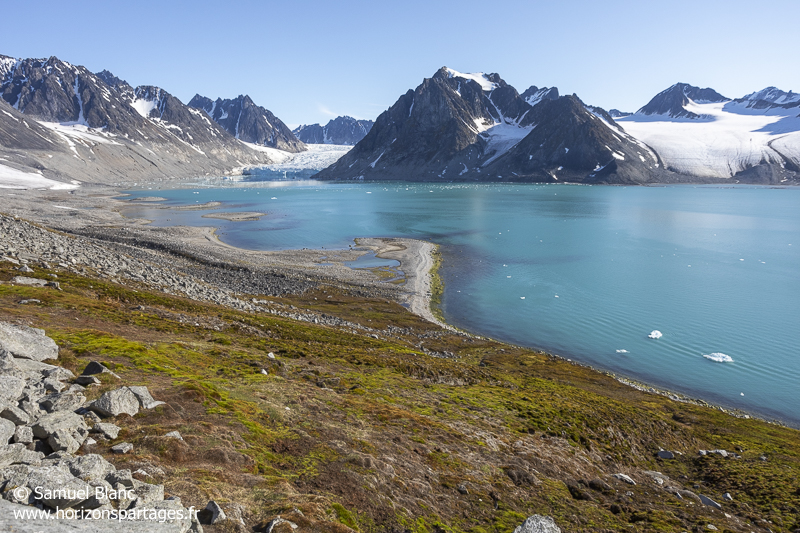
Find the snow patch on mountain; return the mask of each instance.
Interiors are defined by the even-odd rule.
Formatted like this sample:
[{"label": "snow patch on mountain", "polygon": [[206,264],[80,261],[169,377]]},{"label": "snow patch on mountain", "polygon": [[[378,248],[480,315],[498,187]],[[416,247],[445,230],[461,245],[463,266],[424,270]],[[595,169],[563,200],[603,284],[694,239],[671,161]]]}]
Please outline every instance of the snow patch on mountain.
[{"label": "snow patch on mountain", "polygon": [[4,165],[0,165],[0,189],[38,189],[65,190],[78,188],[78,185],[60,182],[46,178],[39,174],[24,172]]},{"label": "snow patch on mountain", "polygon": [[462,78],[475,81],[480,85],[483,91],[491,91],[495,89],[499,86],[497,83],[491,81],[485,73],[462,73],[450,68],[446,68],[447,71],[450,78]]},{"label": "snow patch on mountain", "polygon": [[754,92],[744,96],[742,100],[754,101],[763,100],[775,104],[788,104],[796,102],[800,102],[800,94],[794,93],[790,90],[788,93],[771,86],[760,91]]}]

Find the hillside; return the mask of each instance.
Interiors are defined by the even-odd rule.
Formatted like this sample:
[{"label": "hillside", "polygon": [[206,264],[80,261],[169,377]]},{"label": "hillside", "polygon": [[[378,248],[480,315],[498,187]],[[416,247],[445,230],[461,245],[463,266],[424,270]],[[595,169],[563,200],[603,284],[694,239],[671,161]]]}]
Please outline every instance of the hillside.
[{"label": "hillside", "polygon": [[[232,518],[204,531],[292,531],[292,524],[310,531],[510,532],[532,514],[549,515],[564,532],[643,531],[759,531],[788,532],[800,527],[800,437],[797,431],[632,388],[609,376],[546,354],[442,329],[386,299],[359,295],[359,288],[322,284],[302,285],[278,298],[240,288],[235,296],[255,308],[247,311],[210,302],[212,288],[195,277],[191,253],[174,256],[175,271],[167,266],[159,283],[173,294],[158,290],[137,272],[159,257],[169,262],[170,249],[141,248],[56,233],[2,216],[3,230],[15,240],[0,263],[0,320],[42,327],[61,349],[56,363],[78,374],[93,360],[111,368],[128,385],[145,385],[165,406],[105,419],[122,427],[118,436],[77,452],[99,454],[119,469],[137,470],[136,478],[163,485],[165,495],[180,497],[182,506],[203,508],[213,498]],[[59,281],[60,288],[12,283],[22,260],[33,269],[25,277]],[[108,258],[124,257],[127,266],[112,275],[92,265],[104,248]],[[119,386],[113,379],[83,391],[89,401]],[[124,441],[134,445],[128,454],[113,454],[109,448]],[[248,279],[239,266],[219,273]],[[182,440],[164,436],[178,430]]]}]

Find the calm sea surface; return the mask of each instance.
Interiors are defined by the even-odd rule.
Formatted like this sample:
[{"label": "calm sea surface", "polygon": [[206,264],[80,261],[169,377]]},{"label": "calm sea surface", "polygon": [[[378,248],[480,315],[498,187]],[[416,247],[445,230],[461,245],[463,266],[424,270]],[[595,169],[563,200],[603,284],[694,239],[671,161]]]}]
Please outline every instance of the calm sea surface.
[{"label": "calm sea surface", "polygon": [[[132,215],[150,218],[157,225],[218,225],[222,241],[249,249],[345,248],[361,236],[401,236],[429,240],[443,246],[445,291],[442,308],[448,321],[469,331],[548,351],[731,407],[737,407],[800,425],[800,190],[759,187],[595,187],[563,185],[498,185],[390,183],[331,184],[308,181],[222,184],[191,189],[131,191],[133,197],[158,195],[168,199],[168,205],[222,201],[219,211],[261,211],[269,214],[256,222],[228,222],[200,217],[209,211],[179,211],[150,208],[137,209]],[[652,329],[664,333],[658,340],[647,338]]]}]

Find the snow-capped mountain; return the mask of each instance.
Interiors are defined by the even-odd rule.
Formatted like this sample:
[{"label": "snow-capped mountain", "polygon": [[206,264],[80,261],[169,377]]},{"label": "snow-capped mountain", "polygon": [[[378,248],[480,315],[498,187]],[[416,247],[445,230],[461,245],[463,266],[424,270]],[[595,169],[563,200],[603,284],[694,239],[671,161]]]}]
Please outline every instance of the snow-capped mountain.
[{"label": "snow-capped mountain", "polygon": [[664,179],[658,156],[645,145],[630,136],[603,110],[586,106],[575,96],[557,96],[557,89],[539,89],[533,87],[521,95],[496,74],[467,74],[443,67],[415,89],[401,96],[393,106],[379,116],[370,132],[348,154],[316,176],[322,179],[408,179],[426,181],[476,180],[489,181],[503,180],[549,182],[561,181],[634,183]]},{"label": "snow-capped mountain", "polygon": [[[149,178],[160,179],[181,176],[225,173],[242,166],[271,163],[268,154],[255,150],[240,142],[200,111],[188,107],[164,90],[153,86],[132,87],[107,71],[95,74],[80,66],[72,65],[55,57],[47,59],[15,59],[0,55],[0,98],[19,115],[6,110],[0,116],[1,151],[5,160],[3,164],[15,168],[30,168],[58,177],[75,177],[82,180],[101,181]],[[26,153],[7,152],[15,136],[20,137],[21,119],[36,134],[38,142],[29,139],[24,142]],[[41,134],[42,128],[51,134]]]},{"label": "snow-capped mountain", "polygon": [[215,101],[198,94],[189,102],[189,106],[203,111],[232,135],[236,138],[246,142],[294,153],[306,150],[303,142],[299,141],[286,125],[270,111],[255,104],[248,95],[240,95],[234,99],[223,99],[219,98]]},{"label": "snow-capped mountain", "polygon": [[728,178],[763,183],[778,183],[793,179],[795,173],[800,171],[800,101],[794,93],[786,93],[771,87],[736,100],[726,99],[711,89],[700,89],[684,84],[677,84],[662,92],[632,116],[618,118],[617,122],[629,133],[653,148],[661,157],[667,168],[676,172],[701,178]]},{"label": "snow-capped mountain", "polygon": [[648,104],[638,110],[636,114],[647,115],[665,115],[674,118],[698,118],[697,114],[685,108],[689,103],[702,104],[723,102],[729,100],[712,89],[708,88],[703,89],[683,83],[678,83],[657,94]]},{"label": "snow-capped mountain", "polygon": [[341,116],[331,120],[324,126],[317,124],[299,126],[293,132],[297,138],[306,143],[317,144],[354,145],[364,138],[374,124],[372,120],[360,120],[347,116]]}]

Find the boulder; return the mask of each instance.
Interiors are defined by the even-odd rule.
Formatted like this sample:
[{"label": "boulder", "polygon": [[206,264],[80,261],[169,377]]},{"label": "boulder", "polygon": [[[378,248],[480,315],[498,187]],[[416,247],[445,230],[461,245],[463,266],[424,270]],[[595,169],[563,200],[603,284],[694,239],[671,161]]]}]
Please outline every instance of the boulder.
[{"label": "boulder", "polygon": [[2,408],[0,412],[0,418],[7,420],[18,426],[26,425],[31,422],[30,416],[23,410],[13,405],[9,405]]},{"label": "boulder", "polygon": [[81,375],[75,379],[75,383],[84,386],[98,385],[102,383],[97,377],[90,375]]},{"label": "boulder", "polygon": [[39,500],[43,504],[53,509],[57,507],[62,509],[77,506],[94,495],[94,488],[73,476],[67,469],[56,466],[42,466],[44,467],[33,468],[27,478],[27,487],[35,492],[38,487],[42,496]]},{"label": "boulder", "polygon": [[88,376],[102,374],[108,374],[113,376],[118,379],[122,379],[119,376],[100,363],[93,361],[91,361],[84,370],[81,375],[84,376]]},{"label": "boulder", "polygon": [[28,444],[33,443],[33,432],[31,427],[27,426],[17,426],[14,435],[13,439],[15,443]]},{"label": "boulder", "polygon": [[74,411],[83,405],[86,401],[85,396],[79,392],[72,392],[68,391],[61,393],[51,394],[45,397],[40,403],[41,408],[50,413],[58,411]]},{"label": "boulder", "polygon": [[108,476],[116,471],[115,467],[101,456],[96,454],[88,454],[66,460],[64,464],[69,468],[70,473],[76,477],[88,482],[101,481],[105,481]]},{"label": "boulder", "polygon": [[166,434],[165,433],[165,437],[178,439],[182,441],[184,440],[180,433],[177,431],[173,431]]},{"label": "boulder", "polygon": [[70,454],[74,453],[80,448],[82,441],[80,442],[75,438],[71,430],[64,428],[59,428],[48,436],[47,443],[55,453],[63,451]]},{"label": "boulder", "polygon": [[0,419],[0,445],[8,444],[9,441],[15,433],[16,425],[12,422],[8,420],[4,419]]},{"label": "boulder", "polygon": [[163,405],[166,403],[162,401],[156,401],[145,386],[130,386],[129,389],[134,393],[138,400],[142,408],[151,409],[159,405]]},{"label": "boulder", "polygon": [[26,385],[24,380],[14,376],[4,375],[0,377],[0,401],[10,402],[15,403],[21,398]]},{"label": "boulder", "polygon": [[109,439],[116,439],[120,431],[120,427],[110,423],[96,423],[93,427],[91,431],[93,433],[99,433],[103,435]]},{"label": "boulder", "polygon": [[616,473],[618,474],[613,474],[613,477],[631,485],[636,485],[636,483],[632,478],[627,475],[620,473]]},{"label": "boulder", "polygon": [[701,503],[702,503],[707,506],[713,507],[717,509],[722,509],[721,505],[710,498],[706,496],[701,494],[699,496]]},{"label": "boulder", "polygon": [[[11,281],[13,284],[18,285],[30,286],[39,287],[43,287],[47,285],[47,281],[45,280],[23,276],[15,276]],[[18,269],[21,271],[29,273],[34,271],[25,265],[23,268],[27,268],[27,270]]]},{"label": "boulder", "polygon": [[71,412],[63,411],[58,411],[47,415],[39,419],[32,427],[34,436],[40,439],[47,439],[59,430],[66,430],[80,445],[88,434],[88,427],[81,416]]},{"label": "boulder", "polygon": [[671,452],[666,450],[662,450],[657,453],[659,458],[664,459],[674,459],[674,454]]},{"label": "boulder", "polygon": [[128,469],[124,469],[122,470],[118,470],[109,474],[105,479],[109,483],[114,487],[121,486],[127,488],[132,488],[134,479],[133,479],[131,471]]},{"label": "boulder", "polygon": [[133,488],[137,497],[132,506],[137,508],[149,506],[154,503],[160,502],[164,500],[164,486],[146,483],[135,479],[133,479]]},{"label": "boulder", "polygon": [[130,443],[124,442],[111,447],[111,451],[117,454],[126,454],[133,450],[133,445]]},{"label": "boulder", "polygon": [[0,347],[11,353],[14,357],[38,361],[42,361],[48,359],[57,359],[58,355],[58,348],[54,341],[45,335],[44,330],[22,326],[18,326],[0,321]]},{"label": "boulder", "polygon": [[514,533],[561,533],[561,529],[557,526],[551,517],[536,514],[529,517],[519,526],[514,531]]},{"label": "boulder", "polygon": [[136,395],[127,387],[122,388],[111,391],[105,393],[88,407],[102,416],[114,417],[124,413],[132,416],[138,413],[140,404]]},{"label": "boulder", "polygon": [[6,467],[11,465],[20,464],[24,465],[39,464],[44,456],[42,453],[28,450],[25,444],[18,443],[0,446],[0,468]]},{"label": "boulder", "polygon": [[213,525],[228,519],[225,513],[218,503],[213,500],[210,500],[205,508],[205,509],[210,515],[208,521],[208,525]]}]

